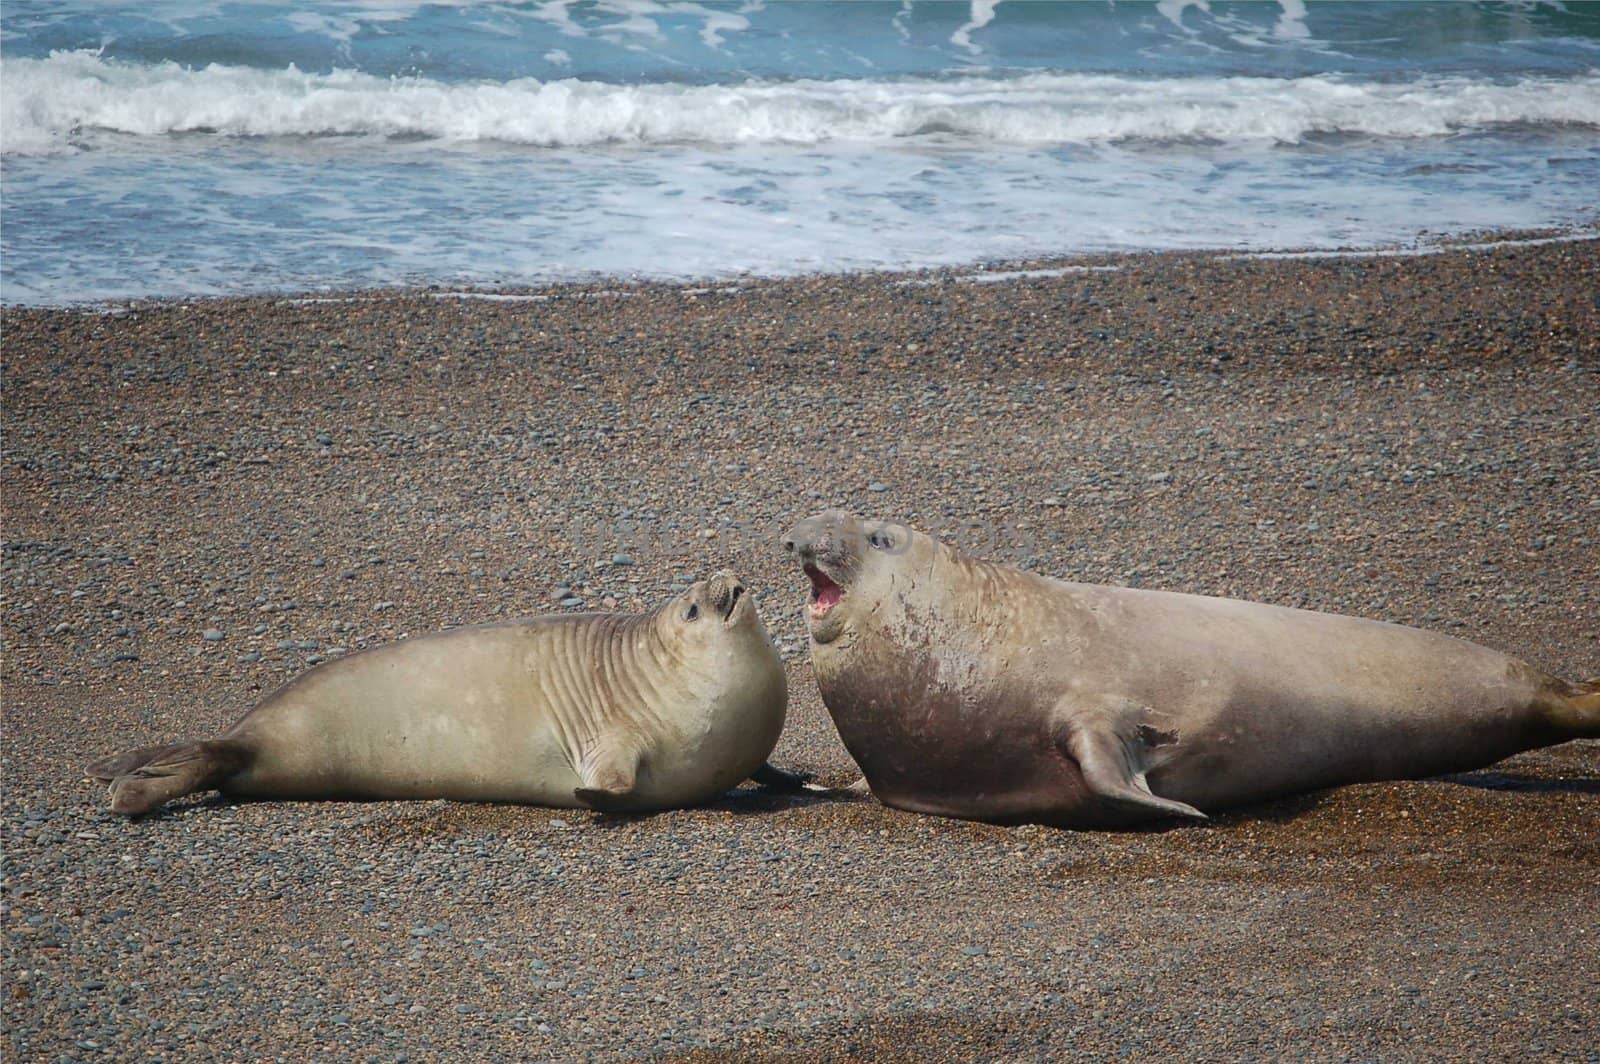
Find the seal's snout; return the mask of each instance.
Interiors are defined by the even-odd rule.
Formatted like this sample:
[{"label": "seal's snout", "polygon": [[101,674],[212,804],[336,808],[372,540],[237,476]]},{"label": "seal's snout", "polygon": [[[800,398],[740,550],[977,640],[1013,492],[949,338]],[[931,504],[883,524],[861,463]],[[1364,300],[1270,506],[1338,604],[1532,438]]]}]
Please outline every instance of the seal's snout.
[{"label": "seal's snout", "polygon": [[796,556],[804,564],[837,552],[837,547],[847,540],[844,533],[854,525],[854,518],[840,511],[827,511],[805,519],[794,526],[782,539],[783,549]]},{"label": "seal's snout", "polygon": [[788,551],[796,555],[803,564],[810,564],[818,555],[826,550],[829,544],[825,538],[821,539],[813,537],[792,537],[785,540],[785,546]]},{"label": "seal's snout", "polygon": [[825,534],[813,527],[813,523],[808,521],[796,526],[783,539],[783,547],[787,552],[796,556],[803,564],[808,563],[816,557],[822,544],[825,540]]},{"label": "seal's snout", "polygon": [[819,630],[816,626],[846,597],[846,589],[857,563],[855,544],[858,522],[851,515],[838,511],[827,511],[798,522],[782,539],[782,545],[800,564],[811,584],[808,612],[815,636]]},{"label": "seal's snout", "polygon": [[731,571],[723,570],[712,577],[707,584],[706,597],[718,615],[725,621],[731,621],[740,604],[747,596],[745,587],[740,579]]}]

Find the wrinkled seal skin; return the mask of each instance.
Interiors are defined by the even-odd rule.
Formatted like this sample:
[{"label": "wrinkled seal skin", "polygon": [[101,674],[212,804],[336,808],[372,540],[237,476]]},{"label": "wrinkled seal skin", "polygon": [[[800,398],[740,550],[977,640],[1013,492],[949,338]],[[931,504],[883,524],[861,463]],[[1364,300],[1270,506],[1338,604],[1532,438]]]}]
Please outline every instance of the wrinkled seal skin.
[{"label": "wrinkled seal skin", "polygon": [[456,629],[361,652],[312,669],[275,691],[216,740],[141,748],[90,765],[88,775],[109,781],[112,810],[138,815],[184,793],[211,788],[250,798],[445,799],[647,811],[704,802],[752,775],[772,784],[799,782],[763,763],[780,737],[788,694],[783,666],[749,596],[734,574],[722,571],[647,614],[556,615]]},{"label": "wrinkled seal skin", "polygon": [[1228,599],[1069,583],[974,559],[904,526],[829,511],[800,522],[783,541],[812,579],[812,662],[824,702],[873,794],[888,805],[912,811],[1000,823],[1034,822],[1069,827],[1120,827],[1359,781],[1421,777],[1482,767],[1519,751],[1600,733],[1600,684],[1570,685],[1495,651],[1445,636],[1387,623]]}]

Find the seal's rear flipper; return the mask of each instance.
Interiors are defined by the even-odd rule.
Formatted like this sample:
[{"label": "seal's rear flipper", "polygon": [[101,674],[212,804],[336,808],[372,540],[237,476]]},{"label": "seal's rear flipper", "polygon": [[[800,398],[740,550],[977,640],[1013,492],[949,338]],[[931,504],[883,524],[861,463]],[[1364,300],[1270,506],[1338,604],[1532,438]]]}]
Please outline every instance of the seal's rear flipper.
[{"label": "seal's rear flipper", "polygon": [[1561,690],[1546,691],[1545,713],[1552,724],[1567,738],[1587,738],[1600,737],[1600,677],[1573,684],[1555,682],[1552,686]]},{"label": "seal's rear flipper", "polygon": [[162,752],[170,748],[173,744],[157,744],[137,748],[99,759],[87,765],[83,771],[86,777],[108,782],[141,766]]},{"label": "seal's rear flipper", "polygon": [[813,774],[791,772],[777,768],[769,763],[764,763],[751,774],[750,779],[760,786],[771,789],[785,791],[802,791],[807,789],[806,783],[813,778]]},{"label": "seal's rear flipper", "polygon": [[1076,762],[1089,789],[1099,797],[1124,806],[1130,805],[1152,817],[1183,817],[1206,820],[1207,815],[1189,804],[1153,795],[1143,777],[1130,762],[1126,746],[1114,732],[1075,726],[1067,744],[1069,752]]},{"label": "seal's rear flipper", "polygon": [[132,816],[150,812],[169,800],[197,791],[215,788],[244,767],[248,760],[246,749],[237,741],[225,739],[174,744],[155,748],[146,748],[100,762],[89,767],[126,768],[111,779],[109,789],[111,811]]}]

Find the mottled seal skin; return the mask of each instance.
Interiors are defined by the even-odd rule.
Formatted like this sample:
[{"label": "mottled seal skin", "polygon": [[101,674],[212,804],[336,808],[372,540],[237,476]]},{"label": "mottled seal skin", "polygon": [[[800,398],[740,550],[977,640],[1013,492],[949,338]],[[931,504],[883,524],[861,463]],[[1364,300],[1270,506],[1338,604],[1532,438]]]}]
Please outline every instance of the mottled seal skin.
[{"label": "mottled seal skin", "polygon": [[891,807],[998,823],[1034,822],[1067,827],[1121,827],[1166,817],[1204,818],[1203,812],[1351,782],[1422,777],[1477,768],[1527,749],[1600,734],[1600,683],[1568,684],[1500,653],[1457,639],[1393,624],[1229,599],[1069,583],[978,560],[903,526],[828,511],[800,522],[783,540],[811,579],[811,659],[824,703],[874,795]]},{"label": "mottled seal skin", "polygon": [[798,780],[764,764],[783,728],[787,698],[785,671],[750,597],[735,575],[723,571],[646,614],[555,615],[456,629],[361,652],[312,669],[279,688],[215,740],[143,748],[95,762],[86,773],[109,782],[111,809],[134,816],[185,793],[212,788],[249,798],[444,799],[649,811],[704,802],[752,775],[768,785],[798,785]]}]

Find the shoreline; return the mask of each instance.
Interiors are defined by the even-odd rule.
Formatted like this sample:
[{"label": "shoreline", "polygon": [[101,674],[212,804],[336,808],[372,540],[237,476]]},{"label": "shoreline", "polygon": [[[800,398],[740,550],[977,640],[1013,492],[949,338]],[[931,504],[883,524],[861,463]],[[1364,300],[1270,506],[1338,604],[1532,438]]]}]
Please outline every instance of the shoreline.
[{"label": "shoreline", "polygon": [[731,293],[762,286],[824,280],[888,281],[901,284],[982,283],[1051,278],[1081,272],[1117,271],[1153,259],[1239,260],[1244,261],[1411,258],[1459,251],[1480,252],[1600,240],[1600,221],[1529,228],[1468,230],[1452,234],[1419,233],[1408,240],[1371,245],[1341,245],[1333,247],[1279,247],[1247,250],[1217,247],[1087,251],[936,266],[802,271],[778,274],[743,274],[685,277],[592,276],[550,281],[458,286],[439,281],[389,287],[317,288],[257,292],[138,296],[50,303],[0,303],[2,311],[73,311],[114,315],[169,306],[208,302],[274,300],[303,304],[361,302],[419,297],[476,299],[509,302],[566,298],[624,298],[642,291],[669,289],[688,295]]},{"label": "shoreline", "polygon": [[1201,827],[1114,834],[995,827],[901,814],[871,802],[777,798],[746,789],[703,808],[642,817],[455,803],[234,803],[197,799],[144,822],[112,817],[79,768],[112,749],[215,731],[315,661],[429,629],[562,608],[644,610],[684,580],[728,565],[745,579],[787,661],[792,705],[774,762],[839,785],[854,774],[811,679],[799,613],[806,586],[770,540],[782,523],[833,504],[942,529],[961,547],[1070,580],[1233,596],[1392,620],[1465,637],[1574,680],[1600,669],[1600,239],[1581,239],[1394,257],[1247,260],[1181,252],[1122,257],[1116,270],[914,286],[876,273],[766,280],[723,293],[644,284],[628,298],[476,299],[412,291],[341,303],[230,296],[138,305],[121,314],[5,306],[3,508],[5,1018],[13,1056],[309,1056],[887,1060],[1183,1056],[1331,1059],[1460,1055],[1582,1060],[1593,1054],[1592,993],[1600,940],[1580,917],[1600,890],[1600,742],[1572,742],[1449,779],[1359,785],[1228,813]]}]

